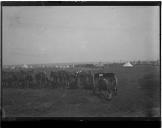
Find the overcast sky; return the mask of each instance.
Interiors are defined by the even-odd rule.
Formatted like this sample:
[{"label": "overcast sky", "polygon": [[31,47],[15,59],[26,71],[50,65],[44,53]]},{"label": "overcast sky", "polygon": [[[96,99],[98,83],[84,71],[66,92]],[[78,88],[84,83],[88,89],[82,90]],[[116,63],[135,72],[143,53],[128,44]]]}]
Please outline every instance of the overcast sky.
[{"label": "overcast sky", "polygon": [[3,7],[3,64],[31,64],[65,62],[78,62],[105,61],[107,62],[125,60],[155,60],[159,58],[159,6],[137,6],[139,7],[131,6],[96,6],[45,6],[35,7],[31,6],[13,7],[9,7]]}]

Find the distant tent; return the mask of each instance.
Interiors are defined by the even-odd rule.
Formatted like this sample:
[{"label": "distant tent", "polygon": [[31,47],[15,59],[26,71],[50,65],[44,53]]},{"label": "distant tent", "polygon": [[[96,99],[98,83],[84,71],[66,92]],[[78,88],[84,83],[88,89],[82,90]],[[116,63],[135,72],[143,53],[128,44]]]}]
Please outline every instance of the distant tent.
[{"label": "distant tent", "polygon": [[28,65],[25,64],[21,67],[25,68],[28,68]]},{"label": "distant tent", "polygon": [[15,66],[12,66],[11,69],[15,69]]},{"label": "distant tent", "polygon": [[103,67],[104,65],[104,64],[100,62],[95,65],[97,67]]},{"label": "distant tent", "polygon": [[128,62],[124,64],[123,67],[133,67],[133,65],[129,62]]}]

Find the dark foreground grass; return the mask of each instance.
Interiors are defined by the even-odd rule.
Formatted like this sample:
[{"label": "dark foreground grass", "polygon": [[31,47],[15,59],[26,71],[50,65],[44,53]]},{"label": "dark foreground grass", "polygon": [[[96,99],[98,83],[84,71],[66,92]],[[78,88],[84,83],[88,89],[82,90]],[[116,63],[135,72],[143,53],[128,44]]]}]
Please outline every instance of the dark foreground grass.
[{"label": "dark foreground grass", "polygon": [[108,72],[116,72],[118,79],[118,95],[116,96],[110,101],[105,100],[102,98],[93,94],[91,90],[77,89],[17,89],[7,88],[3,89],[2,100],[3,98],[3,108],[5,109],[5,113],[7,117],[79,117],[135,117],[156,116],[160,116],[160,90],[159,67],[151,66],[137,66],[133,68],[112,67],[108,69],[104,69]]}]

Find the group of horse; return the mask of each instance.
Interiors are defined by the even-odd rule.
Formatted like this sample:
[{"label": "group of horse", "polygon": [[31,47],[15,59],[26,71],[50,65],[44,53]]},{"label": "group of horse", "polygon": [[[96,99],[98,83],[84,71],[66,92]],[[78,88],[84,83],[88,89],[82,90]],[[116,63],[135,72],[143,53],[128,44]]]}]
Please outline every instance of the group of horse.
[{"label": "group of horse", "polygon": [[103,94],[106,99],[111,99],[114,94],[116,95],[117,93],[117,79],[116,74],[112,73],[95,72],[90,70],[88,71],[84,71],[80,70],[71,72],[69,71],[62,70],[56,71],[45,71],[23,70],[20,70],[16,71],[2,71],[2,87],[6,87],[23,88],[58,88],[75,89],[79,88],[93,90],[94,93],[96,94],[100,93]]}]

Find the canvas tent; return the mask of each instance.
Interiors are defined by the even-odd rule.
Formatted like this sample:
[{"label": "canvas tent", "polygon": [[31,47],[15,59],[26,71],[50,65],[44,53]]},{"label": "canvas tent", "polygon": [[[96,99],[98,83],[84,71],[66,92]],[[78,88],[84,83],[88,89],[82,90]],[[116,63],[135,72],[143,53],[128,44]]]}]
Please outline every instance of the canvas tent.
[{"label": "canvas tent", "polygon": [[25,68],[28,68],[28,65],[25,64],[21,67]]},{"label": "canvas tent", "polygon": [[15,69],[15,66],[12,66],[11,69]]},{"label": "canvas tent", "polygon": [[124,64],[123,67],[133,67],[133,65],[129,62],[128,62]]},{"label": "canvas tent", "polygon": [[95,65],[97,67],[103,67],[104,65],[104,64],[100,62]]}]

